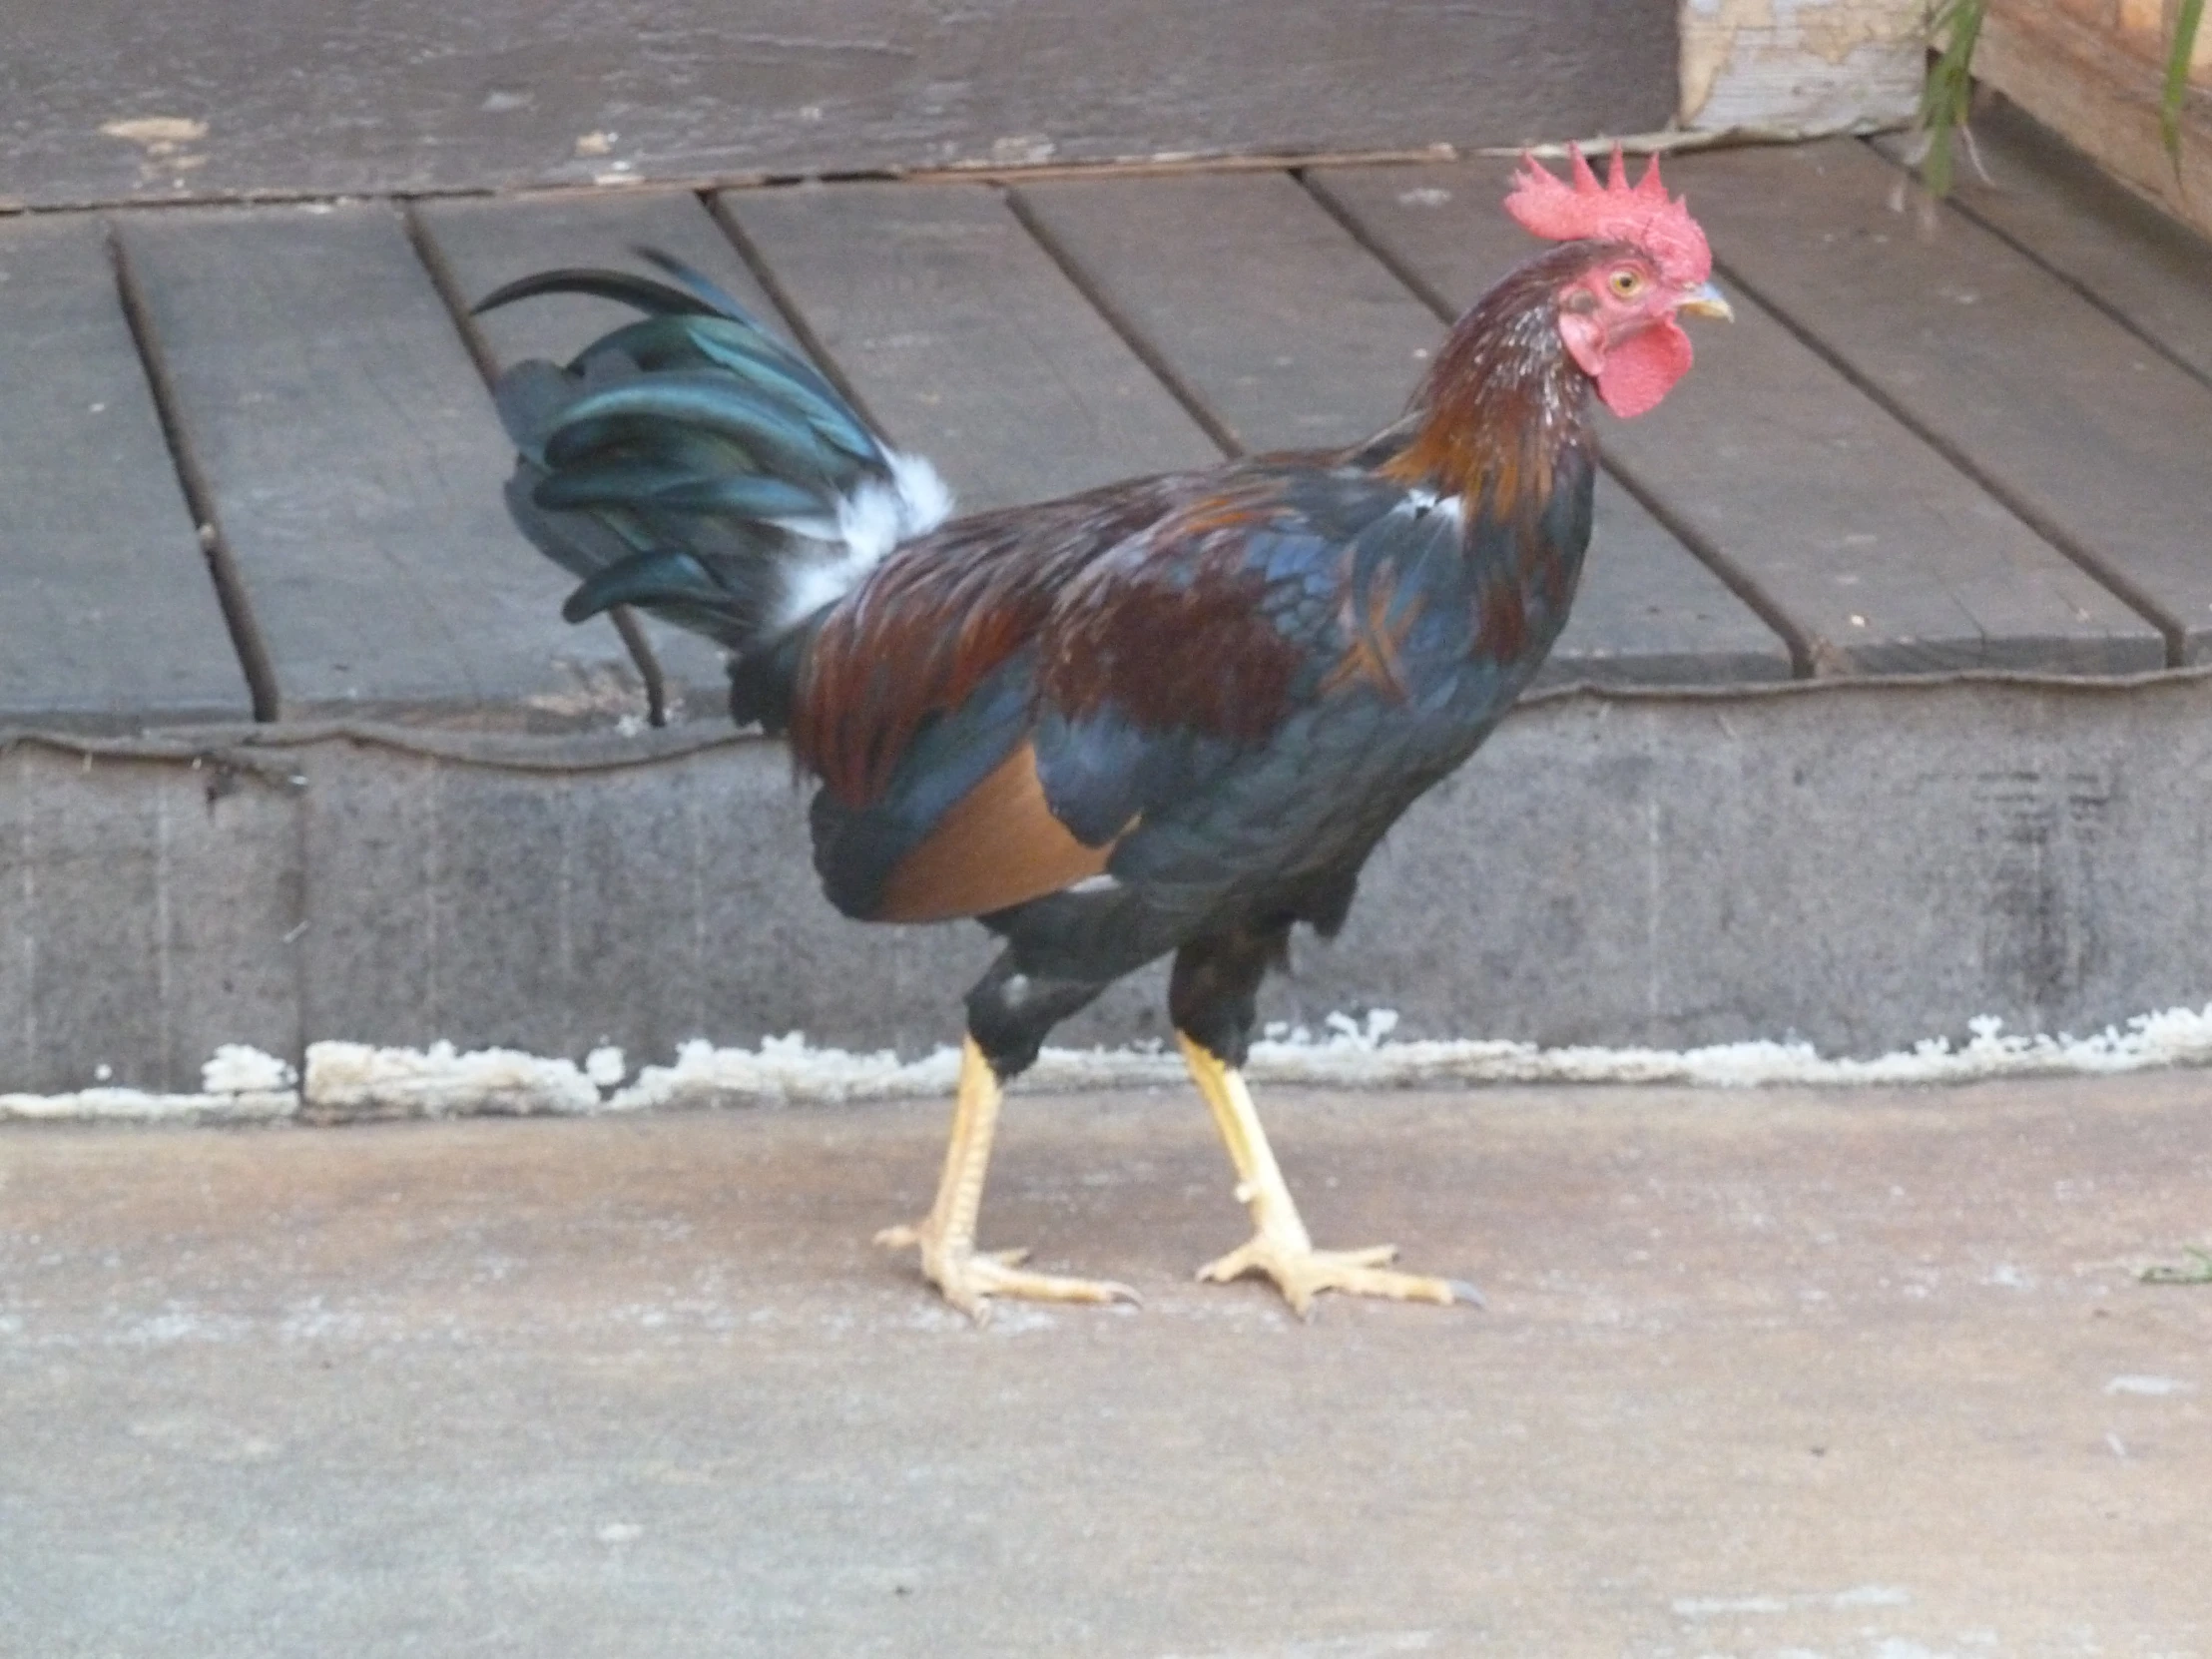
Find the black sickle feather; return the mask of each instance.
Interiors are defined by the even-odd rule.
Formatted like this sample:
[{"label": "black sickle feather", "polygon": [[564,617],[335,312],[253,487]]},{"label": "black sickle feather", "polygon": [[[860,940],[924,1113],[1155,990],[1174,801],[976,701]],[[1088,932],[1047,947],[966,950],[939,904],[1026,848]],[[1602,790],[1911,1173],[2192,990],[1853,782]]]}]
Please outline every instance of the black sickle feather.
[{"label": "black sickle feather", "polygon": [[634,555],[589,577],[565,602],[561,615],[570,623],[579,623],[614,605],[694,604],[711,609],[728,604],[733,594],[700,560],[685,551],[653,550]]},{"label": "black sickle feather", "polygon": [[686,263],[662,250],[644,245],[632,245],[632,254],[652,264],[674,278],[692,293],[722,314],[765,334],[766,330],[752,311],[727,290]]},{"label": "black sickle feather", "polygon": [[697,295],[642,276],[606,270],[566,269],[536,274],[504,284],[471,306],[471,314],[481,314],[528,297],[558,293],[578,293],[618,301],[655,315],[671,314],[710,316],[724,313]]}]

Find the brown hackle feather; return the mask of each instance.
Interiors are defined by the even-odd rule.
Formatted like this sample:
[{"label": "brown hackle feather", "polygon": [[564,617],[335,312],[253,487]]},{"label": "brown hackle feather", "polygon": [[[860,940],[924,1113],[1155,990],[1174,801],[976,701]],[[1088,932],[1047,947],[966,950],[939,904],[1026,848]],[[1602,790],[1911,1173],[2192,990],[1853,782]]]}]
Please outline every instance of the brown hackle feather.
[{"label": "brown hackle feather", "polygon": [[1461,499],[1470,515],[1478,510],[1499,523],[1531,522],[1552,490],[1554,460],[1564,445],[1588,441],[1587,412],[1576,369],[1561,347],[1555,318],[1558,287],[1605,252],[1601,245],[1577,244],[1553,251],[1509,275],[1455,325],[1408,404],[1417,421],[1411,440],[1379,470],[1406,485]]}]

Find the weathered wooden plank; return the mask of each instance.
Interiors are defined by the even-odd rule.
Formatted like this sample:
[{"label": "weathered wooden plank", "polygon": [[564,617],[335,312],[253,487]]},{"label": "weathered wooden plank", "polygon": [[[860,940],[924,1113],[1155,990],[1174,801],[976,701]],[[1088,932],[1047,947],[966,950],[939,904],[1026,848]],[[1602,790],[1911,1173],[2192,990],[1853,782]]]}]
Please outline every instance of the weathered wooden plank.
[{"label": "weathered wooden plank", "polygon": [[[447,199],[422,203],[414,210],[423,238],[445,269],[462,303],[472,303],[508,280],[555,268],[606,266],[660,276],[632,251],[643,245],[675,255],[722,284],[773,328],[777,311],[694,192],[624,191],[600,194]],[[591,340],[638,317],[629,307],[587,295],[554,295],[522,301],[469,320],[493,362],[503,367],[532,356],[565,362]],[[723,654],[700,636],[640,616],[655,655],[685,707],[671,706],[671,715],[717,713],[727,700]]]},{"label": "weathered wooden plank", "polygon": [[[2001,234],[2096,298],[2200,374],[2212,379],[2212,245],[2121,187],[2086,156],[2006,102],[1995,100],[1972,122],[1976,156],[1988,173],[1986,182],[1962,156],[1955,175],[1954,201],[1967,215]],[[1892,160],[1901,162],[1913,149],[1909,135],[1893,135],[1873,141]]]},{"label": "weathered wooden plank", "polygon": [[1153,0],[1139,11],[1089,0],[665,0],[547,10],[540,0],[359,0],[343,7],[269,7],[246,25],[227,0],[9,0],[6,54],[8,121],[0,127],[0,191],[43,207],[245,193],[383,194],[651,178],[686,181],[814,172],[1245,152],[1299,153],[1491,144],[1662,127],[1676,107],[1676,0],[1556,0],[1483,5],[1362,0],[1289,7],[1276,0]]},{"label": "weathered wooden plank", "polygon": [[2087,562],[2167,631],[2169,651],[2182,662],[2202,660],[2212,642],[2212,560],[2206,557],[2212,498],[2205,433],[2212,430],[2212,389],[2153,351],[2058,278],[1958,213],[1941,212],[1928,235],[1890,208],[1897,171],[1857,141],[1835,141],[1803,148],[1750,150],[1685,157],[1669,176],[1688,192],[1733,275],[2051,539]]},{"label": "weathered wooden plank", "polygon": [[89,218],[23,220],[0,224],[0,726],[126,732],[150,725],[251,719],[251,699],[118,296],[101,224]]},{"label": "weathered wooden plank", "polygon": [[[2159,667],[2164,646],[2157,632],[1867,397],[1747,296],[1737,295],[1734,325],[1692,324],[1699,361],[1658,410],[1634,421],[1605,420],[1605,449],[1678,524],[1743,575],[1804,639],[1817,672],[1926,672],[1994,666],[2109,673]],[[1534,245],[1498,211],[1509,169],[1503,163],[1317,171],[1315,184],[1445,303],[1463,307]],[[1693,190],[1697,209],[1712,229],[1714,189]]]},{"label": "weathered wooden plank", "polygon": [[1535,680],[1538,688],[1579,683],[1645,686],[1685,686],[1781,680],[1793,675],[1791,647],[1611,476],[1601,475],[1597,485],[1590,551],[1569,621]]},{"label": "weathered wooden plank", "polygon": [[566,577],[527,549],[505,518],[498,492],[512,457],[453,324],[390,207],[344,204],[338,207],[177,212],[122,217],[117,229],[143,290],[152,334],[175,388],[183,436],[205,477],[273,669],[280,717],[373,716],[495,726],[559,727],[601,723],[643,708],[635,674],[612,632],[572,630],[558,618]]},{"label": "weathered wooden plank", "polygon": [[1213,464],[1221,452],[1021,228],[995,191],[986,186],[908,186],[872,184],[725,194],[721,203],[754,244],[817,337],[896,444],[928,454],[951,482],[963,511],[1047,498],[1135,475]]},{"label": "weathered wooden plank", "polygon": [[1336,446],[1356,440],[1397,417],[1437,342],[1437,322],[1384,267],[1365,254],[1286,173],[1267,172],[1034,184],[1018,192],[1037,222],[1110,306],[1153,346],[1248,451]]},{"label": "weathered wooden plank", "polygon": [[[1436,317],[1285,174],[1246,173],[1024,186],[1020,198],[1045,234],[1244,447],[1256,450],[1345,444],[1382,427],[1399,413],[1441,332]],[[1786,677],[1791,664],[1784,644],[1609,478],[1600,483],[1596,545],[1586,585],[1546,676],[1669,683]]]}]

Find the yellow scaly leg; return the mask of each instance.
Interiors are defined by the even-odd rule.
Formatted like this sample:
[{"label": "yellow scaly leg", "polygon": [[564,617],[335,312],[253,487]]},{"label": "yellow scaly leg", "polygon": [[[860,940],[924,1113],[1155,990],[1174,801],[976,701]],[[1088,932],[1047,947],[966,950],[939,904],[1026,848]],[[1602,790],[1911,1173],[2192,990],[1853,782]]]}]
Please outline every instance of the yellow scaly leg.
[{"label": "yellow scaly leg", "polygon": [[988,1318],[988,1298],[996,1296],[1048,1301],[1094,1303],[1139,1299],[1126,1285],[1025,1272],[1016,1266],[1029,1254],[1024,1250],[976,1252],[974,1235],[1002,1093],[994,1071],[971,1036],[964,1041],[951,1135],[938,1191],[929,1215],[917,1224],[892,1226],[876,1234],[875,1243],[892,1248],[918,1247],[923,1273],[952,1305],[980,1324]]},{"label": "yellow scaly leg", "polygon": [[1272,1279],[1300,1317],[1310,1317],[1317,1294],[1324,1291],[1443,1304],[1458,1301],[1480,1306],[1480,1295],[1468,1283],[1391,1271],[1383,1266],[1396,1256],[1394,1245],[1345,1251],[1316,1251],[1274,1157],[1241,1074],[1200,1044],[1178,1032],[1178,1041],[1195,1083],[1209,1105],[1238,1175],[1237,1197],[1248,1206],[1257,1230],[1251,1242],[1198,1270],[1201,1279],[1223,1283],[1256,1271]]}]

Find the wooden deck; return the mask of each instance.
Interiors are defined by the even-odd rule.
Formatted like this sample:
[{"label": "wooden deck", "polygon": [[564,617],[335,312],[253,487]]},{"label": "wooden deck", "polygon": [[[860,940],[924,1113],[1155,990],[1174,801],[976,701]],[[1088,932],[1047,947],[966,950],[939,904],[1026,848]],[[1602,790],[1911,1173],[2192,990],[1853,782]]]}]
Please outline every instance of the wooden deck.
[{"label": "wooden deck", "polygon": [[[690,258],[785,324],[901,444],[932,454],[969,508],[1016,502],[1241,451],[1352,440],[1393,416],[1448,319],[1528,246],[1498,211],[1502,162],[989,182],[871,183],[700,193],[645,190],[32,216],[0,221],[0,728],[120,732],[231,721],[353,718],[530,730],[601,726],[642,708],[642,680],[610,626],[568,630],[556,616],[566,583],[510,530],[497,499],[509,455],[483,393],[482,374],[527,353],[565,355],[618,314],[597,300],[542,301],[470,322],[466,300],[545,265],[627,261],[641,242]],[[1897,211],[1903,174],[1881,147],[1852,141],[1683,157],[1668,168],[1711,232],[1738,323],[1699,329],[1697,369],[1658,414],[1608,426],[1596,551],[1550,678],[1660,686],[1993,669],[2100,677],[2197,663],[2212,652],[2212,252],[2098,191],[2029,132],[2005,129],[1984,141],[1996,181],[1932,214]],[[720,703],[719,665],[704,647],[655,632],[671,686],[695,714]]]},{"label": "wooden deck", "polygon": [[[498,494],[510,463],[484,377],[523,354],[567,354],[622,313],[598,300],[543,300],[470,322],[466,302],[518,274],[665,247],[707,270],[783,324],[900,443],[932,454],[971,508],[1018,501],[1249,449],[1353,440],[1393,417],[1450,316],[1528,247],[1498,211],[1504,162],[682,191],[650,188],[0,218],[0,1089],[191,1088],[217,1044],[246,1041],[298,1062],[322,1038],[578,1053],[604,1040],[659,1061],[695,1035],[744,1044],[797,1028],[846,1047],[932,1047],[988,947],[975,929],[852,929],[806,881],[805,818],[780,751],[728,732],[720,662],[696,639],[652,633],[676,729],[638,736],[646,680],[610,624],[562,625],[567,580],[507,525]],[[1738,321],[1698,327],[1698,365],[1656,414],[1606,426],[1597,547],[1549,682],[1604,689],[1522,710],[1472,767],[1415,808],[1369,869],[1351,927],[1268,992],[1269,1019],[1391,1007],[1406,1033],[1674,1046],[1796,1033],[1835,1052],[1874,1053],[1994,1014],[2025,1030],[2079,1031],[2207,997],[2204,776],[2212,773],[2212,682],[2183,671],[2212,659],[2212,251],[2101,187],[2029,131],[1983,132],[1996,180],[1923,217],[1886,147],[1853,141],[1682,157],[1667,169],[1711,231]],[[1140,977],[1068,1026],[1070,1043],[1157,1037],[1158,986]]]}]

